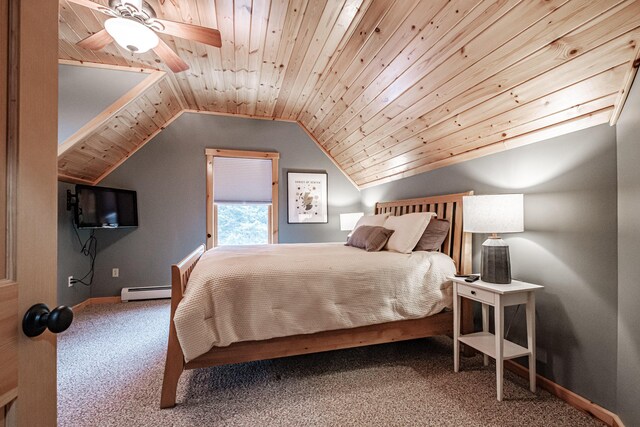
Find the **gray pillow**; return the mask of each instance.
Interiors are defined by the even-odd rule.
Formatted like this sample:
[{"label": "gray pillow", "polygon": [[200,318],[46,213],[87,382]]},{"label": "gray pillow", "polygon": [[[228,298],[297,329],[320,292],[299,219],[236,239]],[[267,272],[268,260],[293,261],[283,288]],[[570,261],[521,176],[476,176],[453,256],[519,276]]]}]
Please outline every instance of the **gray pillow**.
[{"label": "gray pillow", "polygon": [[363,225],[358,227],[353,231],[346,244],[346,246],[351,246],[363,249],[369,252],[381,251],[385,246],[389,238],[394,232],[394,230],[390,230],[380,226],[369,226]]},{"label": "gray pillow", "polygon": [[449,231],[450,225],[449,221],[445,219],[432,218],[413,251],[439,251]]}]

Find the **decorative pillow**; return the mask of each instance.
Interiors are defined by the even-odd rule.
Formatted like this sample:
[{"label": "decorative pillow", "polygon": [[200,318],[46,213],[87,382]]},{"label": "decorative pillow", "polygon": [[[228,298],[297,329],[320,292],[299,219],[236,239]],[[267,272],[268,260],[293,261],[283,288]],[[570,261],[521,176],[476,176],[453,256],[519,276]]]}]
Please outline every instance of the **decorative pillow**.
[{"label": "decorative pillow", "polygon": [[449,231],[450,225],[449,220],[433,218],[429,221],[428,225],[419,241],[413,251],[439,251]]},{"label": "decorative pillow", "polygon": [[346,246],[351,246],[363,249],[369,252],[382,251],[390,236],[395,232],[380,226],[371,226],[365,225],[357,228],[353,231],[346,244]]},{"label": "decorative pillow", "polygon": [[383,226],[386,220],[390,216],[389,212],[384,214],[372,215],[366,215],[361,217],[355,225],[354,230],[361,226]]},{"label": "decorative pillow", "polygon": [[388,241],[385,249],[391,251],[403,253],[411,253],[420,239],[426,228],[430,220],[436,213],[424,212],[422,213],[414,213],[397,216],[389,216],[385,222],[384,227],[395,231]]}]

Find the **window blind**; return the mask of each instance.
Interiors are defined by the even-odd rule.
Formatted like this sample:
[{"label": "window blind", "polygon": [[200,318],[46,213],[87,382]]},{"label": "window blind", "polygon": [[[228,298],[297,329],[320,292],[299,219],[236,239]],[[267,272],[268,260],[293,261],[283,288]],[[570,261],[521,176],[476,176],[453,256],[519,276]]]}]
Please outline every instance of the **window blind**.
[{"label": "window blind", "polygon": [[271,203],[272,195],[272,161],[269,159],[255,159],[215,157],[213,162],[214,174],[214,202],[219,203]]}]

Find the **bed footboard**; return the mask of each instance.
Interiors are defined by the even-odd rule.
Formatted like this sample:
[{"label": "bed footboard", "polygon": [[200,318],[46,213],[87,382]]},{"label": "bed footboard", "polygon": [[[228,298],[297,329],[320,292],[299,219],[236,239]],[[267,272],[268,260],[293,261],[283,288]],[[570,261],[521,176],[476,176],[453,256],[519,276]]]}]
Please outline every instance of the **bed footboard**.
[{"label": "bed footboard", "polygon": [[178,381],[185,367],[184,356],[178,340],[174,324],[174,316],[178,305],[182,299],[190,275],[199,259],[206,250],[205,245],[201,245],[184,259],[171,267],[172,282],[171,306],[168,345],[161,397],[161,408],[169,408],[175,406]]}]

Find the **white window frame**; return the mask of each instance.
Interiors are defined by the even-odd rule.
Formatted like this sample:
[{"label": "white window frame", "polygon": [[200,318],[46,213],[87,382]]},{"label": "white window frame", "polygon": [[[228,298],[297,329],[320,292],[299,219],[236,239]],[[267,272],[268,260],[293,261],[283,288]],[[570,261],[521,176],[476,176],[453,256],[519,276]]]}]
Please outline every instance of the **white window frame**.
[{"label": "white window frame", "polygon": [[207,250],[217,246],[217,206],[214,202],[214,163],[216,157],[255,159],[266,159],[271,160],[272,168],[272,201],[269,207],[269,220],[268,227],[269,233],[268,240],[269,244],[273,244],[278,243],[278,182],[279,170],[278,165],[279,157],[279,153],[275,152],[267,152],[235,150],[208,148],[205,151],[207,166],[206,175],[206,199],[207,219],[206,242]]}]

